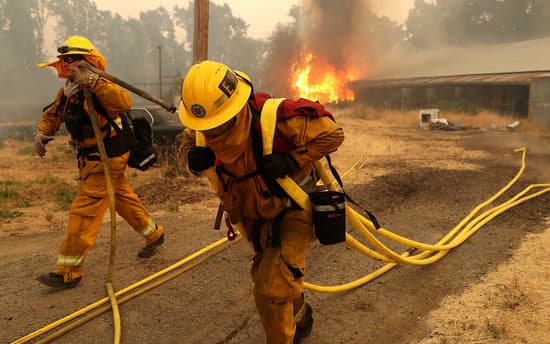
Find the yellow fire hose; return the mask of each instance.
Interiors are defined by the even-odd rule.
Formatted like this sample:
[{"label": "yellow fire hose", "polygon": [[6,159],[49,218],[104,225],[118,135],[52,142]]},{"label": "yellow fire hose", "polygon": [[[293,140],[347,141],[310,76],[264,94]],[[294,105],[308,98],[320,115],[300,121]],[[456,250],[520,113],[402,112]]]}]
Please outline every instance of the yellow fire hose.
[{"label": "yellow fire hose", "polygon": [[[339,292],[355,288],[368,282],[394,267],[399,263],[421,265],[430,264],[440,259],[448,253],[450,249],[454,248],[462,243],[488,222],[505,211],[526,201],[539,196],[550,191],[550,184],[532,184],[514,196],[509,200],[487,211],[470,221],[471,218],[483,208],[498,198],[516,182],[525,169],[525,148],[521,148],[514,151],[522,153],[522,167],[513,179],[493,196],[475,208],[454,228],[435,245],[431,245],[408,239],[393,233],[383,228],[375,229],[372,223],[350,207],[346,205],[347,218],[358,228],[360,233],[374,246],[382,250],[383,256],[369,249],[355,239],[348,233],[346,237],[346,243],[373,258],[388,262],[385,266],[366,276],[355,281],[337,286],[319,286],[305,282],[304,286],[308,289],[320,292]],[[376,239],[369,229],[400,243],[424,251],[409,258],[411,249],[400,255],[391,250]],[[526,196],[529,191],[536,188],[543,189]],[[467,225],[459,234],[455,235],[463,225]]]},{"label": "yellow fire hose", "polygon": [[113,311],[114,329],[114,343],[116,344],[120,343],[121,330],[120,315],[118,305],[112,287],[112,281],[114,261],[116,250],[116,211],[114,191],[111,177],[109,161],[106,152],[101,132],[98,123],[98,115],[95,110],[92,96],[90,91],[86,87],[82,87],[86,102],[88,105],[89,113],[101,160],[104,172],[110,209],[111,235],[110,255],[107,280],[106,285],[107,292],[111,303],[111,307]]},{"label": "yellow fire hose", "polygon": [[[229,243],[226,237],[200,250],[177,263],[115,293],[115,296],[120,297],[119,304],[125,302],[180,275],[226,249],[233,247],[230,245],[226,246],[194,263],[177,271],[176,269],[202,255],[227,243]],[[81,317],[39,341],[39,343],[47,343],[101,314],[109,310],[109,306],[104,304],[110,299],[106,297],[42,328],[11,343],[18,344],[25,343],[72,320]],[[487,211],[470,222],[461,233],[462,234],[455,237],[463,241],[492,219],[510,208],[550,191],[550,184],[532,184],[502,204]],[[371,250],[347,233],[347,239],[346,243],[362,252],[368,252],[373,258],[388,262],[386,265],[363,277],[351,282],[335,286],[320,286],[306,282],[303,285],[308,289],[320,292],[340,292],[356,288],[378,277],[399,264],[388,257]],[[509,188],[519,178],[525,167],[525,149],[518,149],[523,153],[522,166],[520,171],[512,181],[488,200],[478,206],[450,232],[435,245],[427,245],[425,251],[413,257],[420,260],[430,256],[438,246],[445,247],[457,231],[482,208],[494,200]],[[436,254],[432,259],[438,260],[448,252],[451,247],[457,247],[452,240],[452,244]],[[410,256],[412,250],[408,250],[399,256],[405,258]],[[410,247],[410,243],[421,244],[415,241],[411,242],[408,238],[402,242]],[[359,222],[365,222],[367,227],[373,226],[359,215]],[[536,188],[544,188],[535,193],[525,196],[530,191]],[[143,286],[144,287],[129,294],[130,291]],[[396,235],[396,239],[402,238]],[[213,179],[215,175],[210,175]],[[161,278],[164,274],[168,275]]]},{"label": "yellow fire hose", "polygon": [[[201,249],[176,263],[141,280],[123,289],[116,292],[115,296],[120,297],[119,305],[142,294],[174,278],[195,267],[201,263],[224,251],[234,245],[221,246],[228,243],[228,238],[223,238]],[[21,344],[26,343],[73,320],[73,322],[50,335],[40,340],[39,343],[47,343],[99,315],[109,310],[110,306],[105,304],[109,301],[109,297],[106,297],[76,311],[71,314],[29,334],[11,343],[12,344]],[[215,249],[218,250],[189,265],[185,266],[184,265]],[[240,235],[236,240],[234,240],[230,243],[235,243],[241,239]]]},{"label": "yellow fire hose", "polygon": [[[351,282],[335,286],[319,286],[304,281],[304,288],[320,292],[340,292],[358,287],[370,281],[388,271],[400,263],[407,264],[423,265],[430,264],[440,259],[451,250],[462,243],[488,222],[505,211],[522,203],[550,191],[550,184],[532,184],[514,196],[509,200],[487,211],[470,221],[480,210],[494,201],[512,186],[522,174],[525,168],[525,149],[521,148],[515,152],[523,152],[521,169],[509,183],[492,197],[475,208],[454,228],[437,243],[432,245],[402,237],[383,228],[375,229],[373,224],[346,204],[346,215],[350,221],[369,242],[373,246],[382,253],[379,253],[367,247],[348,233],[346,233],[346,243],[360,252],[375,259],[387,262],[385,266],[363,277]],[[119,317],[115,296],[121,296],[118,303],[123,303],[152,289],[178,276],[231,246],[226,246],[194,263],[179,270],[174,270],[196,258],[228,242],[226,237],[200,250],[177,263],[113,294],[112,287],[108,288],[109,296],[45,327],[17,340],[11,344],[25,343],[78,317],[83,316],[65,327],[42,339],[39,343],[46,343],[77,327],[112,308],[115,317]],[[311,205],[307,196],[296,184],[292,179],[287,177],[278,181],[288,194],[305,210],[311,212]],[[374,231],[378,234],[410,247],[405,253],[398,254],[379,241],[370,231]],[[323,182],[334,190],[336,184],[330,180],[318,161],[315,166]],[[220,183],[213,169],[209,169],[205,173],[217,194],[219,190]],[[204,145],[204,137],[197,132],[197,145]],[[110,287],[113,259],[111,259],[108,281]],[[235,224],[240,233],[244,234],[241,224]],[[527,195],[534,188],[543,188],[537,192]],[[112,238],[112,254],[114,258],[114,238]],[[424,250],[418,254],[410,255],[418,249]],[[143,286],[144,287],[126,295],[124,294]],[[105,175],[109,175],[107,163],[103,166],[107,168]],[[120,320],[115,319],[118,325],[120,333]],[[105,304],[109,299],[111,303],[111,307]],[[106,157],[103,146],[102,158]],[[94,134],[97,127],[97,121],[94,128]],[[459,231],[465,225],[464,230]],[[117,336],[115,332],[115,341]],[[109,177],[108,188],[110,183]],[[169,274],[161,278],[165,274]]]},{"label": "yellow fire hose", "polygon": [[[376,277],[381,273],[393,268],[397,264],[428,265],[440,259],[447,254],[449,250],[459,245],[490,220],[512,207],[550,191],[550,184],[541,184],[533,185],[516,195],[512,199],[497,206],[479,216],[469,223],[470,219],[482,209],[493,202],[505,192],[519,179],[525,168],[525,162],[526,148],[515,149],[515,152],[522,152],[522,165],[515,177],[503,188],[489,199],[478,206],[441,240],[435,246],[408,239],[393,233],[383,228],[375,228],[373,223],[346,204],[346,217],[358,231],[378,252],[367,247],[346,232],[346,243],[364,254],[389,264],[377,272],[349,284],[333,287],[323,287],[311,284],[306,282],[304,286],[309,289],[329,292],[340,291],[349,289],[365,283]],[[276,110],[284,98],[269,99],[264,105],[260,119],[261,123],[263,150],[264,156],[272,153],[276,121]],[[305,211],[311,213],[311,203],[307,194],[296,183],[291,177],[277,179],[278,183],[293,200]],[[384,236],[396,242],[409,246],[406,252],[399,254],[382,243],[374,233]],[[317,173],[325,185],[336,191],[336,184],[331,180],[319,161],[313,163]],[[544,187],[544,189],[529,196],[522,196],[534,187]],[[417,250],[423,250],[419,254],[410,255]],[[460,233],[458,230],[468,223]]]}]

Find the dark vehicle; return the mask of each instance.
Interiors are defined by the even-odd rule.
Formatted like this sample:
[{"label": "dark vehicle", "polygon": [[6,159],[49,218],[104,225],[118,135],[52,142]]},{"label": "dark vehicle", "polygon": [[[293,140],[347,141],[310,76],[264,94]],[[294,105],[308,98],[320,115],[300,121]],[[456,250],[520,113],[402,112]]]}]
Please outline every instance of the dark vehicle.
[{"label": "dark vehicle", "polygon": [[172,113],[159,106],[148,105],[146,106],[138,106],[131,108],[129,112],[132,118],[144,117],[152,124],[153,136],[153,140],[155,144],[163,146],[167,145],[171,145],[176,143],[177,136],[183,132],[184,128],[180,121],[177,113]]}]

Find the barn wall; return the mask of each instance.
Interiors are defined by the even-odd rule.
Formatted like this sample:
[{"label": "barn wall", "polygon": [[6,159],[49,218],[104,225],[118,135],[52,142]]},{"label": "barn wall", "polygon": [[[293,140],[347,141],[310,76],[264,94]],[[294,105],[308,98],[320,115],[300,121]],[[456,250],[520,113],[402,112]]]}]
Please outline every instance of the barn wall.
[{"label": "barn wall", "polygon": [[550,78],[536,78],[531,81],[531,90],[529,102],[529,118],[532,122],[542,126],[547,129],[550,129]]},{"label": "barn wall", "polygon": [[[356,100],[365,103],[370,106],[407,110],[445,106],[461,107],[465,110],[478,110],[487,109],[498,113],[520,117],[527,117],[529,112],[529,85],[501,84],[441,84],[405,87],[404,85],[392,87],[368,87],[356,90]],[[545,89],[550,97],[550,77]],[[550,107],[550,99],[546,98],[547,103]]]}]

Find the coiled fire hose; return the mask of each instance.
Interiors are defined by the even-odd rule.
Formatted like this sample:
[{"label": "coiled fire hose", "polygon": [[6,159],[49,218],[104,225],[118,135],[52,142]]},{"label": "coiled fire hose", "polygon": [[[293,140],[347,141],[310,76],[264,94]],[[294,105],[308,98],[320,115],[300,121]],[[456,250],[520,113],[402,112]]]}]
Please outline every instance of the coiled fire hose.
[{"label": "coiled fire hose", "polygon": [[[403,244],[417,247],[425,251],[413,257],[417,260],[431,259],[435,261],[441,258],[452,248],[465,240],[488,222],[505,211],[522,203],[550,191],[550,184],[534,184],[530,185],[507,201],[487,211],[470,221],[482,208],[488,205],[499,197],[517,181],[525,169],[525,148],[519,148],[515,152],[522,152],[522,165],[518,173],[507,185],[486,201],[476,207],[452,230],[435,245],[428,245],[395,235],[397,241],[401,240]],[[233,246],[242,236],[238,236],[236,241],[229,242],[227,238],[223,238],[170,266],[115,293],[115,296],[119,297],[119,304],[126,302],[180,275]],[[106,297],[42,328],[35,331],[11,343],[18,344],[26,343],[73,320],[74,321],[43,338],[36,343],[48,343],[73,329],[106,312],[111,308],[106,304],[110,299]],[[305,288],[315,291],[332,293],[350,290],[365,284],[400,264],[383,254],[378,253],[366,247],[348,233],[346,237],[346,244],[371,257],[387,262],[385,266],[365,276],[354,281],[335,286],[319,286],[304,281]],[[364,223],[366,228],[373,228],[371,223],[360,215],[354,215],[355,210],[347,207],[347,217],[350,213],[357,218],[359,223]],[[336,185],[330,181],[326,172],[322,173],[323,169],[319,165],[317,169],[321,174],[323,181],[329,185]],[[413,250],[408,250],[399,256],[408,257]],[[184,265],[206,254],[207,254],[207,255],[189,265]],[[529,191],[540,188],[542,190],[526,195]],[[389,237],[394,236],[388,230],[383,230]],[[466,227],[459,234],[455,235],[466,223]],[[215,182],[215,172],[209,176]],[[218,249],[212,253],[206,253]],[[455,239],[451,240],[454,235]],[[232,244],[224,246],[228,243]]]},{"label": "coiled fire hose", "polygon": [[[505,211],[526,201],[550,192],[550,184],[534,184],[530,185],[510,199],[472,219],[480,210],[493,202],[505,192],[519,179],[525,168],[525,162],[526,148],[519,148],[514,151],[522,153],[522,165],[518,173],[507,185],[486,201],[476,207],[453,229],[434,245],[427,244],[402,237],[383,228],[375,229],[373,223],[346,204],[346,214],[349,220],[368,241],[382,253],[375,252],[362,244],[348,233],[346,235],[346,243],[364,254],[387,263],[385,266],[364,277],[348,283],[336,286],[319,286],[305,282],[305,288],[320,292],[338,292],[353,289],[370,281],[399,264],[427,265],[439,260],[451,250],[462,243],[488,222]],[[384,236],[397,242],[412,247],[400,255],[380,242],[371,231]],[[324,182],[332,186],[325,171],[321,168],[317,168]],[[424,250],[412,256],[409,255],[417,250]],[[527,195],[533,189],[542,189]]]},{"label": "coiled fire hose", "polygon": [[116,211],[114,191],[112,183],[109,161],[106,152],[101,131],[100,131],[98,123],[98,115],[93,104],[94,104],[91,92],[86,87],[82,87],[87,105],[88,103],[89,117],[90,117],[100,156],[104,172],[109,203],[111,228],[110,253],[106,287],[113,313],[114,329],[114,343],[116,344],[120,343],[121,331],[120,315],[116,298],[112,286],[113,269],[116,250]]},{"label": "coiled fire hose", "polygon": [[[528,187],[506,202],[483,213],[468,223],[480,210],[494,201],[510,188],[519,178],[525,169],[526,148],[520,148],[513,151],[522,153],[522,166],[514,178],[501,190],[473,210],[454,228],[437,243],[432,245],[408,239],[393,233],[385,228],[376,228],[372,222],[352,208],[346,201],[345,209],[347,218],[359,232],[378,252],[365,246],[350,234],[346,232],[346,243],[360,252],[370,257],[387,263],[385,266],[369,275],[350,283],[338,286],[320,286],[304,282],[305,288],[321,292],[336,292],[352,289],[369,281],[399,264],[428,265],[442,258],[451,250],[462,243],[490,220],[512,207],[550,191],[550,184],[536,184]],[[266,100],[260,119],[261,123],[263,151],[264,156],[272,153],[276,121],[276,110],[284,98]],[[291,177],[277,179],[278,183],[285,191],[303,210],[311,214],[312,206],[309,197],[296,183]],[[372,232],[382,235],[399,243],[409,246],[408,250],[401,254],[394,251],[382,243]],[[319,161],[315,161],[314,166],[322,181],[332,190],[336,190],[336,187]],[[544,188],[528,196],[523,196],[533,188]],[[412,256],[417,250],[423,251]],[[459,232],[464,225],[466,226]]]},{"label": "coiled fire hose", "polygon": [[[550,184],[532,184],[508,200],[472,219],[480,210],[493,202],[505,192],[519,179],[525,168],[526,148],[520,148],[514,152],[522,152],[522,166],[514,178],[504,187],[494,195],[471,211],[462,221],[438,242],[434,245],[427,244],[402,237],[383,228],[375,229],[374,225],[348,205],[346,205],[346,215],[350,221],[358,230],[380,253],[368,248],[348,233],[346,233],[346,243],[360,252],[372,258],[386,262],[385,266],[363,277],[351,282],[336,286],[319,286],[304,281],[304,288],[320,292],[339,292],[349,290],[361,286],[388,271],[400,263],[405,264],[425,265],[430,264],[440,259],[451,250],[462,243],[488,222],[505,211],[526,201],[539,196],[550,191]],[[84,316],[43,339],[37,343],[47,343],[110,309],[105,303],[110,299],[113,312],[118,312],[114,296],[121,296],[119,303],[125,302],[178,276],[233,245],[223,247],[190,265],[177,270],[181,266],[202,255],[227,243],[228,239],[224,238],[204,248],[173,265],[146,278],[116,293],[111,297],[105,298],[47,326],[17,340],[13,344],[25,343],[78,317]],[[287,177],[278,181],[288,194],[302,206],[307,211],[311,212],[311,205],[307,196],[296,184],[292,179]],[[371,231],[411,247],[401,254],[395,252],[380,242]],[[334,190],[336,184],[330,181],[328,175],[319,162],[315,162],[315,168],[324,183]],[[217,194],[221,185],[213,168],[205,173]],[[204,137],[197,132],[197,145],[204,145]],[[241,224],[234,224],[241,234],[245,234]],[[538,188],[542,190],[526,195],[532,190]],[[424,252],[410,256],[419,249]],[[110,272],[108,280],[109,286],[112,276]],[[127,294],[138,287],[142,288]]]}]

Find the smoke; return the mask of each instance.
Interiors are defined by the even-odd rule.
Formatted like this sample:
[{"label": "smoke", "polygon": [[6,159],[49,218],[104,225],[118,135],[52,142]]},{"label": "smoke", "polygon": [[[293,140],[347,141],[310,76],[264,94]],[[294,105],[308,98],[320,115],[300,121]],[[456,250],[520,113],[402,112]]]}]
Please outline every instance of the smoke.
[{"label": "smoke", "polygon": [[304,6],[304,10],[306,14],[305,21],[304,43],[306,50],[312,52],[314,56],[320,56],[329,63],[339,68],[344,68],[350,61],[350,53],[356,45],[354,43],[354,36],[358,31],[357,19],[366,17],[365,3],[361,1],[351,0],[336,1],[326,0],[308,0]]},{"label": "smoke", "polygon": [[271,48],[266,59],[265,74],[260,80],[260,86],[276,94],[292,94],[290,75],[305,59],[307,54],[313,54],[312,71],[314,77],[314,65],[329,64],[337,70],[352,72],[358,78],[363,78],[370,74],[385,54],[393,49],[391,41],[397,42],[401,37],[401,26],[386,17],[379,17],[374,14],[372,4],[376,0],[302,0],[299,7],[294,7],[291,11],[290,16],[295,18],[295,22],[287,25],[280,25],[271,37],[272,41]]}]

